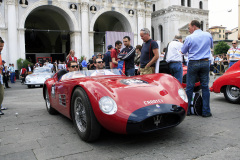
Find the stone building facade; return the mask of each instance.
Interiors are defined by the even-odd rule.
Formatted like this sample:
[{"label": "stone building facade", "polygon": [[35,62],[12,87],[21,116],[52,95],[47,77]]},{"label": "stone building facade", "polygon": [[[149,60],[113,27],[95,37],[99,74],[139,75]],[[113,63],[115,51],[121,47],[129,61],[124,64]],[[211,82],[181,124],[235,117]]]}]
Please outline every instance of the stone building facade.
[{"label": "stone building facade", "polygon": [[152,24],[152,31],[154,39],[162,41],[161,42],[162,49],[167,46],[168,42],[169,42],[173,39],[176,34],[182,34],[184,40],[187,35],[189,35],[188,26],[189,22],[191,22],[191,20],[197,20],[201,23],[201,27],[204,31],[208,30],[208,12],[209,14],[208,7],[208,0],[156,0],[151,3],[153,3]]},{"label": "stone building facade", "polygon": [[171,41],[175,35],[180,33],[185,37],[188,33],[187,25],[191,20],[196,19],[202,22],[202,27],[205,32],[208,27],[208,0],[0,0],[0,36],[6,41],[2,56],[7,63],[14,63],[16,67],[17,58],[28,59],[34,63],[40,57],[52,57],[52,60],[59,60],[63,61],[70,49],[74,49],[78,58],[85,55],[88,59],[94,54],[105,51],[106,45],[106,31],[127,32],[132,34],[134,38],[132,45],[142,44],[143,42],[139,34],[141,29],[145,27],[151,29],[153,39],[161,41],[161,48],[165,47],[169,41]]},{"label": "stone building facade", "polygon": [[74,49],[78,58],[85,56],[89,59],[94,53],[102,51],[105,39],[104,35],[106,31],[129,32],[133,33],[134,37],[134,45],[143,43],[139,35],[140,29],[146,27],[151,29],[151,16],[152,8],[151,1],[139,0],[56,0],[0,0],[0,35],[5,41],[5,47],[2,54],[3,58],[6,62],[16,64],[17,59],[21,58],[24,59],[26,58],[35,63],[38,57],[51,57],[55,60],[63,60],[71,48]]}]

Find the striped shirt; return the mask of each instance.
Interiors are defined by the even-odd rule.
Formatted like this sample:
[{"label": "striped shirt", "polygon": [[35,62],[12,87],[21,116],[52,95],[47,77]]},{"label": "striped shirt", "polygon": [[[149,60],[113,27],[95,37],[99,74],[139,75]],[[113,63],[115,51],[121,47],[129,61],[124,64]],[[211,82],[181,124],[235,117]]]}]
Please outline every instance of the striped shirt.
[{"label": "striped shirt", "polygon": [[236,61],[240,60],[240,48],[236,47],[238,48],[232,48],[234,47],[231,48],[228,50],[227,55],[229,55],[229,60],[232,61]]}]

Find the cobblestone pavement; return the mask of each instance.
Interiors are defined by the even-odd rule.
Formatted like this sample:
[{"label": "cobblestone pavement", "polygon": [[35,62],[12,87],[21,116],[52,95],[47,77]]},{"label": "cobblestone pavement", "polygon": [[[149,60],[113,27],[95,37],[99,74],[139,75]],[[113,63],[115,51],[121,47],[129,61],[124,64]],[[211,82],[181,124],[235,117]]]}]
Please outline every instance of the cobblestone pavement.
[{"label": "cobblestone pavement", "polygon": [[[18,82],[15,84],[10,84],[11,89],[5,89],[4,107],[8,107],[8,110],[4,111],[5,115],[0,118],[0,160],[43,160],[47,159],[56,160],[80,160],[85,159],[89,160],[93,159],[102,160],[114,159],[133,160],[143,160],[147,159],[156,160],[162,159],[171,160],[173,159],[180,160],[192,159],[197,160],[217,160],[221,159],[234,160],[240,160],[240,146],[239,142],[240,136],[240,108],[239,104],[231,104],[227,102],[222,94],[217,94],[211,93],[211,109],[214,117],[204,118],[196,116],[192,116],[186,117],[184,121],[177,127],[143,135],[119,135],[105,131],[101,136],[99,140],[93,143],[85,143],[80,139],[75,130],[71,121],[63,116],[59,115],[52,116],[47,113],[42,95],[42,88],[27,89],[27,87]],[[211,86],[213,79],[211,79],[210,86]]]}]

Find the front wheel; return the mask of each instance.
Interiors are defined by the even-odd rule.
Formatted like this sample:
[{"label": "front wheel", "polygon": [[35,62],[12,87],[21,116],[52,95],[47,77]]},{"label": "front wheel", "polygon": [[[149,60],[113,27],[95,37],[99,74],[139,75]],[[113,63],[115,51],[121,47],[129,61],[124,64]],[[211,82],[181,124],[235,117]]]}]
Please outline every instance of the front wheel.
[{"label": "front wheel", "polygon": [[100,136],[101,128],[101,127],[94,114],[91,104],[87,95],[85,91],[81,88],[76,88],[73,94],[72,100],[71,101],[71,105],[73,122],[81,139],[87,142],[96,140]]},{"label": "front wheel", "polygon": [[58,113],[55,109],[51,107],[50,99],[49,98],[48,90],[46,87],[45,92],[45,97],[46,107],[49,114],[54,115]]},{"label": "front wheel", "polygon": [[226,87],[224,91],[224,95],[226,99],[227,100],[232,103],[236,103],[234,104],[240,103],[240,91],[238,87],[229,85],[227,86]]}]

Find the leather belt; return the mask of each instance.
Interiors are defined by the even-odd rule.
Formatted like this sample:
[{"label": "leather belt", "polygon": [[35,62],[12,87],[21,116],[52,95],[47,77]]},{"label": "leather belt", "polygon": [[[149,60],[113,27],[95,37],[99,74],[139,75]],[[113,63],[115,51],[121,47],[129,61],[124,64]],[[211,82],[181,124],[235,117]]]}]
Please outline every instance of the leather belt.
[{"label": "leather belt", "polygon": [[195,60],[188,60],[191,61],[209,61],[209,58],[203,58],[205,59]]},{"label": "leather belt", "polygon": [[179,61],[171,61],[168,63],[182,63]]}]

